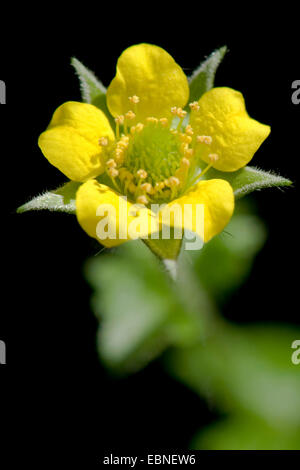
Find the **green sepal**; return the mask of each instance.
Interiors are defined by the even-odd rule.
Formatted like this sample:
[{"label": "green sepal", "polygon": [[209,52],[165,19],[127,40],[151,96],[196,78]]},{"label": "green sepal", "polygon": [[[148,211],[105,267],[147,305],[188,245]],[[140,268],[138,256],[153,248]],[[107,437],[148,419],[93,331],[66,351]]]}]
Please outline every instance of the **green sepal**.
[{"label": "green sepal", "polygon": [[71,64],[74,68],[79,79],[80,83],[81,94],[83,102],[92,104],[102,110],[106,116],[108,118],[113,129],[115,128],[115,124],[114,120],[109,111],[107,107],[106,100],[106,89],[102,83],[95,75],[95,74],[86,67],[77,59],[74,56],[71,60]]},{"label": "green sepal", "polygon": [[236,199],[243,197],[251,192],[265,188],[278,187],[283,187],[292,185],[292,181],[286,178],[280,176],[270,171],[265,171],[251,166],[247,166],[235,172],[222,172],[211,168],[207,174],[207,179],[219,178],[227,181],[231,184]]},{"label": "green sepal", "polygon": [[28,211],[37,210],[47,210],[57,212],[63,212],[71,214],[76,214],[76,206],[75,202],[77,190],[81,184],[76,182],[71,181],[67,183],[61,187],[55,190],[46,192],[34,198],[30,201],[21,206],[17,209],[17,213],[23,213]]},{"label": "green sepal", "polygon": [[143,241],[148,247],[159,259],[164,260],[176,260],[180,252],[182,243],[182,239],[143,239]]},{"label": "green sepal", "polygon": [[190,95],[189,102],[198,101],[203,94],[209,90],[214,87],[214,80],[217,69],[225,55],[228,47],[224,46],[214,51],[204,62],[202,62],[199,66],[193,73],[189,78]]}]

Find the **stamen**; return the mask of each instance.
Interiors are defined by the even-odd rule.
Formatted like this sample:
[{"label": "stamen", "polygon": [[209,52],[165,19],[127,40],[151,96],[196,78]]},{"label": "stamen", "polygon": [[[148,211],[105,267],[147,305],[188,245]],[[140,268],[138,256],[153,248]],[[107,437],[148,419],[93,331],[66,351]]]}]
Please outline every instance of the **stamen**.
[{"label": "stamen", "polygon": [[154,117],[148,117],[147,116],[146,121],[150,123],[154,123],[156,124],[158,123],[158,119]]},{"label": "stamen", "polygon": [[189,124],[188,124],[185,129],[185,133],[189,136],[192,136],[194,133],[192,126]]},{"label": "stamen", "polygon": [[100,137],[98,141],[99,145],[102,146],[107,146],[109,142],[107,137]]},{"label": "stamen", "polygon": [[146,192],[147,193],[151,194],[152,192],[153,194],[153,188],[151,183],[144,183],[140,185],[141,190]]},{"label": "stamen", "polygon": [[219,158],[219,155],[214,153],[210,154],[209,153],[208,158],[211,160],[212,164],[216,162]]},{"label": "stamen", "polygon": [[190,106],[191,110],[195,111],[199,111],[200,107],[198,102],[196,101],[189,103],[189,108]]},{"label": "stamen", "polygon": [[148,200],[146,196],[145,195],[141,195],[137,197],[136,200],[137,203],[142,205],[146,205],[148,204]]},{"label": "stamen", "polygon": [[130,110],[125,114],[125,118],[129,120],[133,120],[136,116],[136,114],[131,110]]},{"label": "stamen", "polygon": [[188,159],[190,159],[194,154],[194,149],[190,148],[186,148],[188,149],[185,149],[184,154],[184,156]]},{"label": "stamen", "polygon": [[197,143],[203,143],[209,145],[212,143],[212,137],[210,136],[204,136],[206,135],[198,136],[200,135],[196,136],[196,139]]},{"label": "stamen", "polygon": [[148,174],[147,173],[144,169],[139,169],[136,174],[137,174],[137,175],[140,179],[144,179],[147,178]]},{"label": "stamen", "polygon": [[172,188],[173,187],[178,186],[180,183],[179,179],[177,177],[173,176],[169,177],[166,181],[165,179],[166,182],[166,185]]},{"label": "stamen", "polygon": [[176,114],[179,118],[183,119],[186,115],[188,113],[181,108],[177,108],[177,112]]},{"label": "stamen", "polygon": [[141,132],[143,130],[144,126],[144,125],[145,124],[139,123],[135,126],[136,132]]},{"label": "stamen", "polygon": [[111,178],[114,178],[118,176],[119,175],[119,171],[116,169],[112,167],[109,167],[107,170],[108,173]]},{"label": "stamen", "polygon": [[124,123],[124,119],[125,119],[123,115],[120,115],[115,118],[116,126],[116,136],[118,140],[120,136],[120,125],[123,125]]},{"label": "stamen", "polygon": [[167,127],[168,125],[168,119],[166,118],[160,118],[159,121],[163,127]]},{"label": "stamen", "polygon": [[186,111],[185,111],[181,108],[177,108],[176,113],[176,115],[180,118],[178,123],[177,125],[177,129],[180,130],[183,120],[185,117],[187,113]]},{"label": "stamen", "polygon": [[106,165],[109,169],[114,168],[116,168],[117,165],[115,160],[113,159],[109,159],[106,163]]},{"label": "stamen", "polygon": [[137,95],[132,95],[134,96],[128,97],[129,101],[135,104],[139,103],[140,99]]}]

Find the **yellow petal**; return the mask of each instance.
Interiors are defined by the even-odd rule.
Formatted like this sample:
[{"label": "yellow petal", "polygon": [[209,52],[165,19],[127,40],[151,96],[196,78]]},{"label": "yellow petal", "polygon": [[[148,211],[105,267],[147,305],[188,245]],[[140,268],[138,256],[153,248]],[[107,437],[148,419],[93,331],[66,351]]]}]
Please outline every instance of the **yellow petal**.
[{"label": "yellow petal", "polygon": [[[188,100],[189,94],[189,90],[187,78],[181,68],[165,50],[157,46],[146,44],[138,44],[130,47],[124,51],[118,59],[116,75],[112,81],[107,91],[107,104],[112,116],[123,115],[130,109],[136,112],[136,121],[144,121],[146,117],[153,117],[160,118],[170,116],[170,108],[175,106],[180,107],[184,107]],[[134,108],[128,98],[135,95],[141,100]]]},{"label": "yellow petal", "polygon": [[[234,197],[232,187],[227,181],[220,179],[212,179],[210,180],[200,181],[189,190],[181,197],[173,201],[167,205],[164,211],[169,211],[176,204],[179,206],[184,214],[187,209],[184,205],[191,205],[190,217],[188,211],[186,212],[187,216],[182,218],[182,223],[184,228],[197,233],[204,242],[208,242],[213,237],[222,231],[229,221],[233,213],[234,207]],[[196,205],[203,205],[204,215],[203,220],[200,216],[197,221],[197,212]],[[171,226],[179,227],[178,221],[174,216],[171,220]],[[202,213],[201,206],[200,207],[199,215]]]},{"label": "yellow petal", "polygon": [[212,144],[208,146],[203,145],[201,158],[210,164],[209,153],[217,154],[220,158],[212,165],[217,169],[223,171],[235,171],[245,166],[251,159],[260,146],[270,133],[270,127],[250,118],[246,111],[244,99],[241,93],[229,88],[222,87],[220,88],[214,88],[207,92],[200,98],[199,103],[200,109],[197,111],[192,111],[190,123],[197,135],[206,135],[212,137]]},{"label": "yellow petal", "polygon": [[115,191],[105,185],[99,183],[95,180],[89,180],[78,188],[76,196],[76,211],[78,222],[86,233],[100,242],[107,247],[113,247],[132,239],[141,238],[147,238],[149,234],[158,232],[158,221],[154,214],[148,209],[142,209],[131,203]]},{"label": "yellow petal", "polygon": [[102,111],[91,104],[75,102],[66,102],[56,110],[46,131],[41,134],[39,138],[39,145],[44,155],[52,165],[56,167],[70,179],[74,181],[84,182],[88,179],[100,175],[104,170],[104,163],[101,157],[102,149],[98,142],[100,137],[107,136],[110,140],[114,140],[114,134],[106,117]]}]

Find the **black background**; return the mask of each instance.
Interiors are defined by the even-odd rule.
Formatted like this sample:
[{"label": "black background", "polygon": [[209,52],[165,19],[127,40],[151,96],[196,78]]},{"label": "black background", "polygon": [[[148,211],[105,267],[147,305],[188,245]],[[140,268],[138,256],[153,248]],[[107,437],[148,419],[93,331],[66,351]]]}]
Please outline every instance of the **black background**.
[{"label": "black background", "polygon": [[139,374],[117,381],[99,363],[95,347],[96,321],[89,307],[90,288],[82,279],[83,260],[99,251],[99,245],[84,234],[73,216],[42,213],[14,214],[17,207],[44,190],[57,188],[66,178],[48,163],[37,148],[37,138],[47,125],[54,110],[64,101],[80,99],[78,80],[70,65],[70,57],[75,56],[96,73],[106,86],[114,76],[116,60],[124,48],[134,43],[149,42],[165,48],[189,75],[202,59],[213,50],[226,44],[230,50],[217,73],[216,85],[229,86],[244,93],[249,114],[256,119],[273,127],[271,135],[254,157],[252,163],[264,169],[271,169],[293,180],[295,186],[284,191],[266,190],[255,195],[259,212],[268,224],[269,236],[267,244],[257,258],[249,281],[237,292],[224,313],[229,319],[240,322],[257,320],[299,322],[298,295],[298,175],[300,107],[291,103],[291,83],[300,77],[299,49],[297,37],[298,16],[296,11],[269,11],[266,16],[255,6],[220,10],[216,4],[210,11],[190,4],[168,6],[163,14],[161,4],[128,5],[122,9],[117,4],[110,7],[88,5],[62,13],[62,6],[46,6],[32,13],[19,8],[8,19],[8,29],[1,32],[0,77],[7,85],[7,104],[0,107],[1,131],[1,179],[2,285],[0,337],[7,344],[7,366],[1,366],[1,417],[5,419],[6,442],[18,442],[12,451],[4,444],[12,462],[17,458],[33,461],[41,454],[44,462],[58,459],[58,451],[63,452],[59,462],[93,459],[101,451],[119,447],[138,449],[186,448],[193,434],[202,426],[212,421],[214,415],[198,397],[166,375],[157,361]]}]

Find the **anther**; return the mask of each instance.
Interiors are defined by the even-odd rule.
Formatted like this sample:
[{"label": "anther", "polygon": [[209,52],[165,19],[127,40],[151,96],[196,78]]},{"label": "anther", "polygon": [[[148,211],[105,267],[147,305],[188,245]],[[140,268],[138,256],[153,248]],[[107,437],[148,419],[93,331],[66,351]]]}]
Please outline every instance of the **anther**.
[{"label": "anther", "polygon": [[188,113],[181,108],[177,108],[177,110],[176,114],[179,118],[183,119],[186,115]]},{"label": "anther", "polygon": [[200,107],[197,101],[195,101],[190,103],[189,104],[189,108],[190,106],[191,110],[195,111],[199,111]]},{"label": "anther", "polygon": [[140,188],[143,192],[144,191],[149,194],[151,194],[153,192],[153,188],[151,184],[152,183],[144,183],[140,185]]},{"label": "anther", "polygon": [[115,122],[120,125],[123,125],[124,123],[124,116],[122,115],[120,115],[115,118]]},{"label": "anther", "polygon": [[99,145],[102,146],[106,146],[108,145],[108,141],[109,142],[107,137],[100,137],[98,141]]},{"label": "anther", "polygon": [[196,141],[199,143],[204,143],[208,145],[210,145],[212,142],[212,137],[210,136],[199,136],[199,134],[196,138]]},{"label": "anther", "polygon": [[219,158],[218,154],[212,153],[213,154],[209,154],[208,157],[209,158],[211,162],[216,162]]},{"label": "anther", "polygon": [[139,123],[135,126],[136,132],[141,132],[143,130],[144,126],[144,125],[145,124]]},{"label": "anther", "polygon": [[141,195],[137,197],[136,200],[137,203],[142,205],[146,205],[148,204],[148,200],[146,196],[145,195]]},{"label": "anther", "polygon": [[135,104],[139,103],[140,99],[138,96],[134,95],[129,97],[128,96],[129,101]]},{"label": "anther", "polygon": [[185,133],[189,136],[192,136],[194,133],[192,126],[189,124],[188,124],[185,129]]},{"label": "anther", "polygon": [[188,158],[184,157],[181,159],[181,166],[184,167],[188,167],[190,166],[190,162]]},{"label": "anther", "polygon": [[125,114],[125,118],[131,120],[135,118],[136,116],[136,114],[131,110],[130,110]]},{"label": "anther", "polygon": [[110,159],[106,162],[106,166],[109,168],[115,168],[117,165],[115,160],[114,159]]},{"label": "anther", "polygon": [[108,170],[107,171],[110,177],[115,178],[117,175],[118,177],[119,171],[117,169],[113,168],[108,168]]},{"label": "anther", "polygon": [[177,109],[179,109],[175,106],[171,108],[171,112],[173,115],[177,115]]},{"label": "anther", "polygon": [[166,184],[162,181],[160,182],[156,182],[155,185],[154,189],[160,191],[160,190],[164,189],[165,185]]},{"label": "anther", "polygon": [[136,173],[139,178],[142,179],[146,179],[148,175],[146,171],[143,169],[139,169]]},{"label": "anther", "polygon": [[168,125],[168,119],[166,118],[160,118],[159,121],[163,127],[167,127]]},{"label": "anther", "polygon": [[167,185],[170,187],[175,187],[179,185],[180,184],[180,180],[176,177],[174,176],[172,176],[168,178],[167,183],[168,181]]},{"label": "anther", "polygon": [[180,140],[184,143],[188,144],[192,142],[192,138],[191,136],[184,133],[180,133],[179,136]]},{"label": "anther", "polygon": [[193,156],[194,152],[194,149],[188,148],[184,150],[184,156],[188,159],[189,159]]},{"label": "anther", "polygon": [[147,117],[146,120],[147,122],[152,123],[158,123],[158,119],[154,117]]}]

